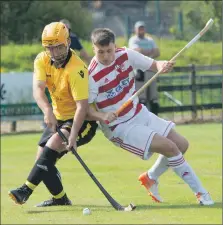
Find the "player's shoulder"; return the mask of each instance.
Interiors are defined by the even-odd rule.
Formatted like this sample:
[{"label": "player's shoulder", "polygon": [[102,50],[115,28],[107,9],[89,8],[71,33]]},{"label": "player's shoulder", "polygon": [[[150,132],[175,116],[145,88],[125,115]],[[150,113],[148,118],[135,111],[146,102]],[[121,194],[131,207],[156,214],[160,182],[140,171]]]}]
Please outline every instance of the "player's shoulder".
[{"label": "player's shoulder", "polygon": [[71,57],[70,61],[71,61],[70,65],[74,68],[81,66],[85,66],[85,62],[77,55],[75,51],[71,49],[72,56]]},{"label": "player's shoulder", "polygon": [[100,69],[100,67],[98,61],[97,61],[95,56],[94,56],[91,61],[88,67],[88,70],[89,76],[92,76],[97,73]]},{"label": "player's shoulder", "polygon": [[123,47],[116,48],[115,53],[115,63],[118,63],[119,64],[127,60],[128,58],[128,48],[125,46]]},{"label": "player's shoulder", "polygon": [[127,46],[122,46],[124,47],[120,47],[116,48],[115,53],[118,54],[116,53],[120,54],[124,54],[125,53],[127,48],[125,47]]},{"label": "player's shoulder", "polygon": [[86,65],[83,61],[75,52],[76,51],[71,50],[72,54],[70,59],[69,62],[66,67],[66,71],[68,74],[72,74],[77,73],[81,71],[87,70],[87,66]]},{"label": "player's shoulder", "polygon": [[116,58],[118,58],[123,55],[126,55],[127,56],[132,53],[133,50],[125,46],[124,47],[118,48],[116,48],[116,53],[115,51]]},{"label": "player's shoulder", "polygon": [[42,63],[46,64],[50,62],[50,58],[45,51],[43,51],[39,53],[34,60],[35,63]]}]

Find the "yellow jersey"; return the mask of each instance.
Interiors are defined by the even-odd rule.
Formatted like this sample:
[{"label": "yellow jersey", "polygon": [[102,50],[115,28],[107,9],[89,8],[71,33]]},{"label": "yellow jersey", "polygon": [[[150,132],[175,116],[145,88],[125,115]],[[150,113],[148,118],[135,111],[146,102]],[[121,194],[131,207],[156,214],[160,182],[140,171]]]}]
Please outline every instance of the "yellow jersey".
[{"label": "yellow jersey", "polygon": [[55,117],[59,120],[65,120],[73,118],[76,110],[76,101],[81,100],[88,99],[88,72],[87,68],[85,64],[76,54],[73,50],[70,50],[67,59],[61,68],[56,68],[50,58],[45,51],[38,54],[34,62],[34,79],[41,81],[45,81],[51,97],[53,110]]}]

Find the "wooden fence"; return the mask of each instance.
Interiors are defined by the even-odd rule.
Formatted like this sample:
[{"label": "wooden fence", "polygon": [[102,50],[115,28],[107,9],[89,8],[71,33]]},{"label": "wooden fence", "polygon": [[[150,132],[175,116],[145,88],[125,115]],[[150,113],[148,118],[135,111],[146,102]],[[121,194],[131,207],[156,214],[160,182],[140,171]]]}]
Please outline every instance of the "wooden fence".
[{"label": "wooden fence", "polygon": [[[190,65],[186,67],[175,67],[173,71],[167,75],[161,75],[158,79],[158,89],[160,97],[160,113],[181,112],[191,112],[191,119],[194,120],[198,119],[198,111],[222,109],[222,65],[200,66]],[[165,101],[168,99],[170,101]],[[169,103],[172,102],[172,104]]]}]

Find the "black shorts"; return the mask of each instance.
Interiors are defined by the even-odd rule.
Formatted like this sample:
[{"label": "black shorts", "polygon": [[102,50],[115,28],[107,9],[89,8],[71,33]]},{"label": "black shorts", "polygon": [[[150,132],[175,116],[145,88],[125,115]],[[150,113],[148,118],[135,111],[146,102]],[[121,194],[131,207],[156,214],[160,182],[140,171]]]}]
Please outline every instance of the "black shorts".
[{"label": "black shorts", "polygon": [[[95,136],[98,125],[96,122],[97,121],[84,121],[84,122],[78,134],[77,143],[77,147],[86,144],[91,141],[94,136]],[[44,147],[53,134],[54,134],[50,128],[46,127],[44,130],[44,131],[38,144],[39,146]],[[64,121],[58,120],[58,127],[61,129],[66,129],[69,133],[70,131],[73,123],[73,119],[71,119]]]}]

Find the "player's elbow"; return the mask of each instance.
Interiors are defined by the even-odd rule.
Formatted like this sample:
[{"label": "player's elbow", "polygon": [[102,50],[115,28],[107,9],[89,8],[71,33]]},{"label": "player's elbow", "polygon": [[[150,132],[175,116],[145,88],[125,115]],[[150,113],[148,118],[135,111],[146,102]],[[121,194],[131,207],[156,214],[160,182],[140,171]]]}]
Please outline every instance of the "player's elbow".
[{"label": "player's elbow", "polygon": [[97,112],[93,106],[91,104],[88,108],[87,115],[86,114],[86,119],[90,121],[98,121],[99,119],[96,114],[97,114]]},{"label": "player's elbow", "polygon": [[82,111],[85,115],[87,112],[89,107],[88,100],[89,99],[85,99],[85,100],[76,101],[77,110],[80,111]]}]

